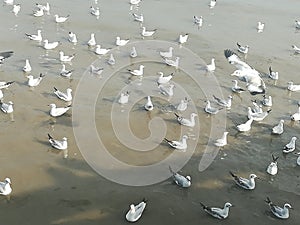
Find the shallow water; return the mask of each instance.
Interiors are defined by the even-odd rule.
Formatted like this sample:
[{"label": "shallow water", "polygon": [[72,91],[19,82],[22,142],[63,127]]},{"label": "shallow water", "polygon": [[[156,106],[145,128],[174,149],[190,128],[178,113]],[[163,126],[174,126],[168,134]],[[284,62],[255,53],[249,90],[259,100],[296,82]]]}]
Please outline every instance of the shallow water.
[{"label": "shallow water", "polygon": [[[170,1],[143,1],[139,8],[131,10],[127,1],[99,1],[101,12],[99,20],[89,14],[89,8],[95,1],[72,1],[72,8],[69,1],[49,1],[51,8],[50,15],[39,18],[32,17],[35,1],[21,1],[22,8],[17,18],[10,12],[11,6],[0,7],[2,22],[0,29],[0,51],[12,50],[16,53],[0,67],[1,80],[16,80],[15,84],[4,92],[4,101],[13,100],[15,109],[13,116],[0,114],[1,135],[0,178],[11,177],[13,192],[9,201],[4,197],[0,197],[0,216],[2,221],[9,225],[16,224],[125,224],[125,215],[131,202],[138,203],[144,196],[149,200],[146,210],[139,223],[148,224],[214,224],[218,221],[208,216],[202,211],[198,202],[219,206],[228,200],[235,205],[224,224],[271,224],[282,223],[271,215],[264,199],[268,196],[277,204],[288,202],[294,207],[288,224],[298,224],[300,204],[299,169],[296,165],[296,156],[292,154],[284,156],[281,150],[291,137],[299,134],[300,123],[291,123],[288,116],[296,111],[296,103],[300,98],[300,93],[289,93],[286,89],[289,80],[299,83],[299,56],[293,54],[291,44],[298,45],[299,33],[294,27],[294,20],[298,18],[299,1],[293,0],[283,1],[219,1],[214,9],[207,8],[208,1],[186,1],[181,3]],[[96,87],[106,80],[107,76],[93,76],[86,71],[92,63],[104,67],[112,75],[95,101],[95,114],[96,128],[101,139],[111,154],[120,161],[134,165],[149,165],[160,161],[173,154],[168,146],[160,143],[161,139],[155,139],[156,148],[148,152],[137,152],[127,147],[118,140],[111,123],[111,110],[121,90],[133,84],[138,89],[131,94],[139,95],[139,100],[134,102],[129,121],[133,133],[139,138],[144,139],[150,135],[148,124],[153,117],[163,117],[167,128],[166,135],[169,139],[179,139],[182,132],[188,132],[190,149],[176,154],[174,161],[193,154],[181,172],[192,176],[192,186],[187,190],[180,189],[169,179],[146,187],[131,187],[112,182],[97,174],[86,162],[77,145],[73,131],[74,127],[84,127],[84,118],[72,118],[73,112],[56,119],[49,118],[49,104],[66,105],[53,95],[53,86],[63,90],[71,86],[75,95],[79,95],[87,101],[73,107],[82,111],[89,107],[90,94],[100,91],[92,88],[84,93],[75,92],[83,76]],[[205,98],[212,99],[211,94],[218,92],[209,82],[213,75],[204,73],[201,67],[215,56],[217,68],[214,74],[225,97],[231,93],[233,66],[228,64],[222,51],[227,48],[235,50],[237,41],[250,46],[247,62],[261,72],[267,73],[270,65],[279,72],[279,79],[276,84],[265,76],[263,77],[268,87],[267,94],[273,97],[273,105],[271,114],[261,123],[253,123],[252,130],[245,134],[238,133],[235,126],[246,121],[247,106],[251,106],[251,99],[262,99],[245,93],[234,95],[232,108],[226,112],[226,127],[229,132],[228,145],[218,153],[214,161],[206,170],[199,172],[198,165],[208,143],[212,123],[217,123],[221,134],[221,120],[204,114]],[[86,45],[91,32],[95,32],[97,42],[108,48],[115,48],[115,37],[130,38],[130,43],[150,40],[167,41],[175,45],[174,54],[179,55],[186,66],[196,68],[196,74],[189,74],[189,70],[184,67],[175,72],[174,82],[181,85],[197,107],[182,114],[186,117],[197,108],[200,137],[195,129],[178,130],[174,114],[163,107],[169,102],[153,87],[154,103],[157,108],[150,113],[144,111],[147,78],[151,79],[159,71],[169,74],[175,70],[164,65],[152,45],[148,44],[144,49],[137,49],[142,58],[130,60],[128,56],[130,48],[125,46],[113,50],[117,63],[109,68],[106,63],[107,56],[98,58]],[[244,177],[255,172],[260,178],[254,191],[243,191],[235,186],[229,174],[229,169]],[[36,33],[37,28],[42,30],[42,35],[51,41],[59,40],[63,43],[58,49],[46,51],[37,43],[27,39],[23,33]],[[66,67],[75,70],[70,80],[59,76],[61,65],[58,59],[58,50],[62,50],[69,54],[76,53],[75,60]],[[36,76],[41,72],[47,75],[38,87],[31,89],[26,85],[26,77],[21,70],[28,57],[33,68],[32,74]],[[67,136],[69,141],[68,158],[64,159],[63,154],[50,148],[47,138],[47,132],[58,138]],[[132,12],[144,13],[146,29],[158,29],[154,37],[142,40],[139,24],[133,21]],[[131,79],[126,71],[138,67],[140,60],[145,60],[145,76],[142,81]],[[279,156],[279,172],[274,178],[264,172],[271,159],[271,152]],[[281,119],[286,120],[284,133],[280,136],[270,136],[270,130]],[[190,39],[181,49],[175,42],[180,33],[190,33]],[[55,24],[53,15],[57,13],[70,16],[69,21],[59,25]],[[202,59],[196,65],[184,53],[186,46]],[[69,30],[75,32],[79,41],[75,46],[66,40]],[[204,16],[203,27],[199,29],[193,24],[193,15]],[[257,34],[255,24],[260,20],[266,23],[264,32]],[[125,176],[130,172],[117,167],[102,168],[116,171]],[[199,75],[206,93],[190,76]],[[175,88],[176,96],[170,101],[176,103],[184,96]],[[126,113],[130,106],[117,105],[120,115]],[[98,147],[95,143],[89,143],[96,156]],[[88,129],[85,136],[88,141],[91,135]],[[161,174],[169,172],[166,164]],[[238,82],[244,88],[246,83]],[[148,52],[154,52],[150,58]],[[192,152],[193,144],[197,148]]]}]

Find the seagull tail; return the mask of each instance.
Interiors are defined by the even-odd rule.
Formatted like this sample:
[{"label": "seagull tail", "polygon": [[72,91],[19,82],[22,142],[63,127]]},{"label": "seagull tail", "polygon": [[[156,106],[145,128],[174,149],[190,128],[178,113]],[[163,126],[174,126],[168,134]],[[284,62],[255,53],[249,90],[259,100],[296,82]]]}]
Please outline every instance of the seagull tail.
[{"label": "seagull tail", "polygon": [[204,209],[206,209],[208,207],[201,202],[199,202],[200,204],[203,208]]},{"label": "seagull tail", "polygon": [[55,86],[54,89],[55,91],[59,91],[58,90]]},{"label": "seagull tail", "polygon": [[48,133],[48,136],[49,140],[54,138]]},{"label": "seagull tail", "polygon": [[272,202],[268,196],[265,201],[267,204],[271,204]]},{"label": "seagull tail", "polygon": [[142,200],[142,202],[147,203],[148,201],[149,200],[144,197]]},{"label": "seagull tail", "polygon": [[228,172],[230,173],[232,177],[236,178],[237,176],[231,171]]},{"label": "seagull tail", "polygon": [[276,162],[278,160],[279,156],[275,157],[272,153],[272,158],[273,162]]},{"label": "seagull tail", "polygon": [[178,118],[181,116],[176,113],[173,114]]},{"label": "seagull tail", "polygon": [[166,138],[163,139],[168,143],[172,142]]},{"label": "seagull tail", "polygon": [[10,85],[14,83],[16,81],[10,81],[6,83],[6,85]]},{"label": "seagull tail", "polygon": [[169,169],[172,174],[176,174],[175,173],[172,169],[170,165],[169,164]]}]

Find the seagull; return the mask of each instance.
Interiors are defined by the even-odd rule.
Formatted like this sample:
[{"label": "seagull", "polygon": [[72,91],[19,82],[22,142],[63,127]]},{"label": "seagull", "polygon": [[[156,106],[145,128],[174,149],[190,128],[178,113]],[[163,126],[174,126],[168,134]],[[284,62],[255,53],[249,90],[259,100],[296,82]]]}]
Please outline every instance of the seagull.
[{"label": "seagull", "polygon": [[152,101],[151,100],[151,96],[147,96],[147,102],[144,106],[144,108],[148,111],[152,111],[154,107]]},{"label": "seagull", "polygon": [[26,73],[32,72],[31,71],[32,69],[28,59],[25,60],[25,65],[22,70]]},{"label": "seagull", "polygon": [[283,149],[283,153],[289,153],[294,151],[296,147],[296,143],[297,137],[292,137],[289,143],[285,145]]},{"label": "seagull", "polygon": [[9,185],[11,185],[11,181],[10,178],[4,178],[6,179],[2,182],[0,182],[0,194],[6,196],[10,194],[11,194],[12,190],[11,186]]},{"label": "seagull", "polygon": [[189,35],[187,32],[185,35],[180,34],[179,36],[179,40],[178,38],[179,41],[179,44],[183,44],[187,42]]},{"label": "seagull", "polygon": [[237,42],[238,50],[240,52],[244,54],[247,54],[249,49],[249,46],[247,45],[243,46]]},{"label": "seagull", "polygon": [[140,69],[136,69],[134,70],[128,69],[128,73],[129,71],[132,75],[137,76],[143,76],[144,70],[144,65],[140,65],[139,68]]},{"label": "seagull", "polygon": [[297,158],[296,163],[299,167],[300,165],[300,152],[299,152],[295,154],[299,155]]},{"label": "seagull", "polygon": [[269,77],[274,80],[278,80],[279,77],[279,73],[277,72],[272,71],[271,65],[269,68]]},{"label": "seagull", "polygon": [[206,113],[214,115],[217,114],[219,111],[219,109],[215,108],[212,107],[210,102],[208,99],[206,102],[205,110],[204,108],[205,112],[208,112]]},{"label": "seagull", "polygon": [[104,68],[100,67],[95,67],[94,65],[90,65],[90,71],[92,74],[96,74],[99,75],[103,72]]},{"label": "seagull", "polygon": [[164,57],[164,61],[167,65],[175,67],[177,69],[179,67],[179,63],[180,57],[176,57],[175,60],[175,61],[171,59],[165,58]]},{"label": "seagull", "polygon": [[171,84],[167,86],[165,85],[160,84],[159,86],[158,84],[158,88],[159,88],[161,93],[166,96],[171,97],[174,95],[174,91],[173,90],[175,86],[174,84]]},{"label": "seagull", "polygon": [[112,53],[111,52],[109,59],[108,58],[107,62],[109,65],[114,65],[116,62],[114,57]]},{"label": "seagull", "polygon": [[64,16],[60,16],[56,14],[55,16],[54,14],[55,20],[55,22],[58,23],[63,23],[67,21],[70,15]]},{"label": "seagull", "polygon": [[186,188],[191,186],[191,178],[190,176],[186,176],[186,177],[172,170],[171,166],[169,166],[169,169],[172,174],[173,179],[176,184],[181,187]]},{"label": "seagull", "polygon": [[148,32],[145,27],[142,27],[142,30],[141,35],[144,37],[149,37],[153,35],[157,30],[158,29],[150,30],[152,31],[148,30]]},{"label": "seagull", "polygon": [[92,5],[90,8],[90,13],[95,16],[98,17],[100,16],[100,12],[99,7],[94,8]]},{"label": "seagull", "polygon": [[299,49],[296,45],[292,45],[292,47],[294,51],[295,54],[300,54],[300,47]]},{"label": "seagull", "polygon": [[16,17],[20,11],[21,7],[21,5],[20,4],[17,4],[13,5],[12,13],[13,12]]},{"label": "seagull", "polygon": [[283,219],[288,219],[289,217],[289,208],[292,209],[292,206],[290,204],[286,203],[284,204],[283,208],[280,207],[272,203],[272,202],[268,196],[266,200],[265,200],[267,204],[268,204],[270,208],[272,213],[278,218]]},{"label": "seagull", "polygon": [[33,16],[38,17],[42,17],[44,14],[44,10],[41,8],[37,8],[39,9],[33,12]]},{"label": "seagull", "polygon": [[0,64],[3,64],[3,61],[7,58],[8,58],[13,55],[13,51],[7,51],[5,52],[0,52]]},{"label": "seagull", "polygon": [[75,54],[71,55],[64,55],[64,52],[63,51],[59,51],[59,58],[61,62],[71,62],[71,61],[75,56]]},{"label": "seagull", "polygon": [[50,6],[48,2],[47,1],[46,5],[41,5],[43,4],[36,3],[36,7],[45,11],[49,14],[50,10]]},{"label": "seagull", "polygon": [[180,150],[184,150],[187,149],[187,141],[188,137],[187,135],[183,135],[181,140],[179,141],[173,141],[169,140],[166,138],[163,139],[172,147],[172,148]]},{"label": "seagull", "polygon": [[195,117],[198,115],[195,113],[191,113],[190,118],[190,119],[185,118],[181,116],[176,113],[174,113],[177,118],[177,120],[179,123],[179,124],[190,127],[194,127],[195,125]]},{"label": "seagull", "polygon": [[137,57],[137,52],[135,47],[133,45],[131,52],[130,53],[130,57],[133,58]]},{"label": "seagull", "polygon": [[291,120],[296,121],[300,121],[300,104],[298,104],[298,111],[290,116],[291,118]]},{"label": "seagull", "polygon": [[55,87],[54,88],[54,94],[60,99],[64,101],[68,102],[72,101],[72,90],[71,88],[67,88],[66,93],[63,92],[59,90]]},{"label": "seagull", "polygon": [[272,153],[272,161],[268,166],[266,170],[268,174],[272,175],[276,175],[278,171],[277,161],[279,157],[280,156],[275,157]]},{"label": "seagull", "polygon": [[247,84],[247,88],[251,95],[264,94],[266,90],[266,87],[264,81],[260,78],[261,79],[261,83],[260,85],[249,83]]},{"label": "seagull", "polygon": [[257,24],[257,29],[258,33],[263,32],[263,31],[265,24],[259,21]]},{"label": "seagull", "polygon": [[139,4],[142,0],[130,0],[130,4],[135,5]]},{"label": "seagull", "polygon": [[160,75],[157,81],[158,84],[165,84],[167,83],[173,78],[174,74],[174,73],[169,74],[171,75],[165,76],[164,76],[163,72],[158,72],[159,76]]},{"label": "seagull", "polygon": [[280,120],[279,124],[273,127],[272,130],[272,134],[278,134],[279,135],[283,133],[284,129],[283,128],[284,120]]},{"label": "seagull", "polygon": [[173,54],[173,47],[169,47],[169,50],[165,52],[160,52],[160,55],[164,58],[172,58]]},{"label": "seagull", "polygon": [[129,91],[128,91],[121,93],[120,97],[118,101],[120,104],[127,104],[129,100]]},{"label": "seagull", "polygon": [[251,107],[248,107],[248,119],[252,118],[255,121],[261,121],[265,119],[269,114],[272,110],[270,109],[264,112],[260,112],[256,113],[252,112],[252,111]]},{"label": "seagull", "polygon": [[1,81],[0,84],[0,90],[3,89],[7,88],[16,81],[11,81],[7,82],[5,81]]},{"label": "seagull", "polygon": [[7,102],[9,103],[5,103],[1,101],[0,102],[0,107],[3,112],[8,114],[13,112],[13,102],[11,101]]},{"label": "seagull", "polygon": [[51,109],[50,110],[50,115],[53,117],[57,117],[61,116],[67,112],[71,107],[71,106],[57,108],[55,104],[53,103],[49,105]]},{"label": "seagull", "polygon": [[176,110],[181,111],[182,112],[186,110],[188,105],[189,100],[188,100],[186,96],[185,98],[181,100],[179,104],[177,105]]},{"label": "seagull", "polygon": [[217,139],[214,144],[214,145],[218,147],[222,147],[226,145],[227,145],[227,136],[229,132],[225,131],[220,139]]},{"label": "seagull", "polygon": [[61,42],[55,41],[57,42],[52,42],[48,43],[50,42],[46,39],[42,42],[44,42],[44,46],[43,44],[44,49],[49,50],[55,49],[60,43]]},{"label": "seagull", "polygon": [[0,88],[0,102],[2,100],[4,96],[2,90]]},{"label": "seagull", "polygon": [[133,16],[135,21],[137,21],[141,23],[145,22],[144,21],[144,19],[143,14],[137,15],[139,14],[133,13],[132,14]]},{"label": "seagull", "polygon": [[129,39],[120,39],[120,37],[116,37],[116,45],[119,46],[125,46],[129,41]]},{"label": "seagull", "polygon": [[228,217],[229,213],[229,208],[233,206],[231,203],[227,202],[225,203],[224,208],[209,207],[204,205],[204,204],[200,202],[201,205],[206,212],[212,216],[218,219],[224,219]]},{"label": "seagull", "polygon": [[95,34],[93,33],[91,33],[90,38],[91,39],[87,42],[88,46],[95,46],[96,45]]},{"label": "seagull", "polygon": [[4,3],[7,5],[13,5],[14,4],[14,0],[4,0]]},{"label": "seagull", "polygon": [[253,108],[252,111],[254,113],[263,113],[262,106],[263,105],[258,105],[256,100],[253,100],[252,102],[254,106],[254,110]]},{"label": "seagull", "polygon": [[53,148],[55,148],[59,150],[63,150],[67,149],[68,146],[67,139],[66,137],[63,137],[62,141],[56,140],[48,133],[48,138],[49,142]]},{"label": "seagull", "polygon": [[237,127],[238,131],[242,132],[246,132],[250,130],[251,129],[251,125],[253,121],[253,120],[252,116],[247,122],[246,120],[246,123],[238,125]]},{"label": "seagull", "polygon": [[141,217],[144,210],[145,210],[146,205],[146,201],[144,198],[140,203],[136,205],[132,204],[130,205],[130,209],[127,213],[126,216],[126,220],[130,222],[135,222],[141,218],[139,217]]},{"label": "seagull", "polygon": [[238,176],[234,174],[230,171],[231,176],[233,177],[236,184],[244,189],[249,190],[253,190],[255,187],[255,178],[256,178],[258,177],[254,174],[250,174],[249,176],[249,179],[244,178],[240,177],[238,177]]},{"label": "seagull", "polygon": [[69,36],[68,40],[72,43],[76,44],[77,42],[77,38],[76,34],[70,31],[68,35]]},{"label": "seagull", "polygon": [[31,87],[35,87],[39,85],[45,75],[41,73],[40,73],[39,77],[35,78],[31,75],[29,75],[27,76],[28,80],[28,86]]},{"label": "seagull", "polygon": [[67,78],[71,77],[72,74],[74,70],[67,70],[65,64],[62,64],[62,68],[60,72],[60,75],[64,77],[69,77]]},{"label": "seagull", "polygon": [[193,16],[194,20],[194,24],[198,25],[198,27],[202,27],[203,23],[203,17],[202,16],[198,17],[199,16]]},{"label": "seagull", "polygon": [[210,9],[214,8],[216,4],[217,1],[215,0],[211,0],[209,4]]},{"label": "seagull", "polygon": [[268,96],[268,97],[265,95],[262,96],[264,97],[262,101],[262,105],[269,107],[272,107],[272,96]]},{"label": "seagull", "polygon": [[215,64],[215,60],[213,57],[211,60],[211,64],[206,65],[206,70],[209,72],[214,72],[216,68]]},{"label": "seagull", "polygon": [[238,81],[236,80],[231,81],[234,82],[234,86],[230,89],[234,92],[237,93],[241,93],[245,91],[246,90],[238,86]]},{"label": "seagull", "polygon": [[112,48],[104,49],[106,48],[101,48],[101,45],[96,45],[95,53],[98,55],[104,55],[110,51],[111,49]]},{"label": "seagull", "polygon": [[37,34],[26,34],[28,33],[24,34],[31,40],[37,41],[41,42],[42,40],[41,30],[37,30]]},{"label": "seagull", "polygon": [[300,91],[300,85],[295,85],[291,80],[289,83],[288,81],[288,85],[287,89],[290,91]]},{"label": "seagull", "polygon": [[223,107],[225,107],[229,109],[230,108],[231,108],[232,101],[232,97],[230,94],[227,99],[228,100],[221,99],[217,97],[214,95],[213,96],[213,97],[217,103],[219,105]]}]

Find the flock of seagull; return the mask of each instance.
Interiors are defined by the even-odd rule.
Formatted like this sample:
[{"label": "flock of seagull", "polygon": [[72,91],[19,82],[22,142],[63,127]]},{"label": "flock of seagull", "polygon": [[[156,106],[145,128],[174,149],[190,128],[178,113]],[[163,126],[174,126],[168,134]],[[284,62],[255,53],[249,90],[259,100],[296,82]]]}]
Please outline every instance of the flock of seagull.
[{"label": "flock of seagull", "polygon": [[[241,59],[238,54],[248,54],[249,46],[237,43],[237,53],[227,48],[224,52],[224,56],[236,69],[231,75],[236,77],[240,80],[246,82],[247,90],[238,86],[238,80],[233,80],[232,92],[238,94],[248,91],[252,95],[262,94],[263,98],[260,102],[256,101],[252,102],[253,106],[248,108],[247,116],[248,120],[245,123],[237,125],[236,128],[239,132],[246,132],[251,130],[251,126],[254,121],[262,121],[268,116],[271,111],[272,104],[272,96],[266,96],[267,89],[261,73]],[[61,100],[70,104],[65,107],[58,107],[53,103],[49,104],[50,109],[49,114],[53,117],[57,117],[62,116],[71,109],[72,95],[72,89],[69,88],[64,92],[54,87],[53,93]],[[225,109],[231,109],[233,96],[231,94],[227,99],[223,99],[217,96],[213,96],[213,101],[207,99],[204,110],[207,114],[214,115]],[[189,99],[183,98],[176,107],[175,118],[180,125],[192,128],[196,126],[196,121],[197,113],[191,113],[188,119],[179,114],[188,108]],[[164,95],[171,97],[174,95],[174,89],[175,85],[171,82],[175,75],[174,73],[165,76],[163,72],[158,72],[157,82],[159,91]],[[229,209],[234,205],[227,201],[223,208],[211,207],[200,202],[205,212],[218,219],[226,219],[229,215]],[[230,171],[233,181],[241,188],[247,190],[251,190],[255,189],[255,180],[258,176],[251,173],[247,179],[239,176]],[[147,200],[143,199],[138,205],[131,204],[129,210],[126,215],[126,219],[130,222],[134,222],[141,218],[141,216],[145,209]],[[28,39],[42,43],[42,47],[46,50],[53,50],[62,44],[58,41],[50,42],[42,37],[42,31],[38,29],[36,34],[25,34]],[[289,203],[285,203],[283,207],[277,206],[267,197],[266,202],[269,206],[272,213],[278,218],[285,219],[289,218],[289,211],[292,207]],[[32,69],[29,60],[27,58],[23,70],[28,80],[28,87],[36,87],[41,83],[45,75],[41,73],[38,77],[34,77],[30,73]],[[7,88],[15,82],[13,81],[2,81],[0,85],[1,110],[5,113],[13,113],[13,101],[3,102],[4,96],[2,90]],[[180,64],[180,57],[173,58],[173,46],[165,51],[159,52],[163,62],[168,65],[178,69]],[[187,188],[192,185],[190,176],[185,176],[173,171],[170,165],[169,169],[175,183],[182,188]],[[170,140],[166,138],[164,140],[170,147],[176,150],[186,150],[188,147],[188,135],[183,135],[180,140]],[[62,51],[58,51],[59,59],[62,64],[61,77],[71,77],[73,70],[67,70],[63,63],[72,61],[76,54],[71,55],[67,55]],[[105,48],[96,42],[95,34],[91,33],[90,40],[87,41],[87,45],[94,48],[94,53],[98,55],[107,55],[111,50],[111,48]],[[143,26],[144,18],[143,14],[132,13],[133,19],[141,24],[141,35],[143,39],[154,35],[158,29],[148,30]],[[66,150],[68,146],[67,138],[63,136],[62,140],[57,140],[48,133],[48,140],[50,145],[54,148],[60,150]],[[50,15],[50,6],[47,2],[45,5],[37,4],[32,16],[40,17],[46,14]],[[0,182],[0,195],[10,195],[12,191],[10,178],[5,178],[4,182]],[[267,173],[274,176],[278,173],[277,161],[279,157],[272,154],[272,160],[266,169]],[[286,154],[293,152],[296,148],[296,143],[297,137],[293,136],[290,142],[283,146],[282,151]],[[271,133],[275,135],[281,135],[284,131],[284,120],[281,119],[278,124],[272,128]],[[226,130],[220,139],[215,140],[215,146],[221,148],[227,145],[227,137],[230,133]],[[135,69],[128,69],[128,73],[133,76],[142,77],[144,74],[144,64]],[[21,9],[21,4],[14,4],[14,0],[4,0],[5,5],[13,5],[12,12],[17,16]],[[130,94],[127,90],[119,96],[118,103],[123,104],[127,104],[129,100]],[[215,59],[213,57],[210,62],[205,68],[208,73],[213,73],[216,69]],[[150,96],[148,96],[144,106],[145,110],[152,111],[155,107]],[[13,55],[13,51],[0,52],[0,64]],[[56,14],[54,17],[56,23],[64,23],[69,19],[70,15],[60,16]],[[299,101],[297,111],[290,116],[291,120],[296,121],[300,121],[300,103]],[[291,81],[287,85],[287,90],[292,91],[300,91],[300,85],[296,85]],[[275,80],[279,79],[279,74],[269,66],[269,78]],[[189,37],[188,33],[179,35],[178,42],[181,45],[187,42]],[[125,46],[130,40],[116,37],[116,46]],[[97,67],[91,64],[90,72],[99,75],[103,72],[103,68]],[[203,16],[194,16],[193,19],[195,24],[200,28],[203,23]],[[100,15],[99,7],[90,6],[90,13],[98,18]],[[68,37],[68,41],[75,44],[77,43],[77,37],[75,33],[69,32]],[[259,33],[263,32],[265,24],[259,21],[256,28]],[[138,56],[137,50],[134,46],[129,55],[132,59]],[[107,62],[109,65],[113,65],[117,62],[111,53]],[[140,4],[142,0],[129,0],[132,7]],[[208,7],[212,9],[216,6],[217,0],[211,0]],[[296,53],[300,53],[300,49],[294,45],[292,47]],[[296,28],[300,28],[300,22],[296,20]],[[300,166],[300,156],[298,156],[296,163]],[[215,108],[212,103],[219,105]],[[268,108],[265,112],[263,106]]]}]

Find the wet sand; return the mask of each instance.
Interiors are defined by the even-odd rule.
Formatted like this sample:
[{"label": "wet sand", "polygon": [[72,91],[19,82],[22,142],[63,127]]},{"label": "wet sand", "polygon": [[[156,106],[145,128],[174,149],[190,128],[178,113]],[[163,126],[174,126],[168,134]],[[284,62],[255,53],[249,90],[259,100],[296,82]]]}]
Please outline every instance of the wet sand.
[{"label": "wet sand", "polygon": [[[291,44],[299,45],[299,33],[294,27],[294,20],[298,18],[299,1],[288,0],[285,5],[279,0],[270,2],[250,1],[220,1],[212,11],[208,9],[207,2],[191,1],[170,5],[170,1],[143,1],[137,12],[144,14],[146,27],[150,29],[158,28],[155,39],[174,42],[180,33],[190,33],[190,38],[185,47],[191,49],[207,63],[215,56],[217,68],[214,74],[218,79],[225,97],[230,94],[233,66],[228,64],[223,54],[223,49],[230,48],[236,50],[237,41],[251,46],[246,61],[258,70],[267,73],[269,65],[279,72],[280,77],[277,83],[265,77],[267,93],[273,96],[273,105],[271,114],[261,123],[254,123],[252,130],[247,134],[239,134],[234,126],[247,120],[245,116],[251,100],[262,96],[253,97],[246,93],[234,96],[232,109],[227,112],[228,146],[219,152],[213,163],[203,172],[198,172],[198,165],[208,140],[212,120],[203,111],[205,96],[194,83],[186,79],[187,75],[179,70],[174,80],[187,88],[197,107],[201,130],[196,149],[193,156],[182,170],[182,174],[189,174],[192,178],[192,185],[187,191],[177,187],[170,179],[154,185],[143,187],[133,187],[116,184],[100,176],[86,163],[77,146],[73,133],[73,126],[80,126],[80,121],[72,123],[72,113],[54,120],[50,118],[48,104],[55,102],[59,105],[65,105],[53,95],[53,86],[61,89],[72,88],[75,94],[78,82],[90,64],[97,60],[96,65],[105,65],[106,56],[99,59],[85,44],[91,32],[95,32],[97,41],[105,47],[114,47],[115,36],[138,41],[142,40],[139,34],[139,24],[133,21],[127,1],[104,1],[99,3],[102,14],[99,20],[89,14],[89,8],[92,2],[73,1],[72,7],[67,7],[70,3],[66,1],[49,1],[52,15],[34,19],[32,12],[35,1],[21,2],[22,8],[17,18],[10,11],[10,6],[0,7],[0,14],[3,20],[0,29],[1,51],[14,50],[15,54],[0,67],[0,80],[13,80],[17,82],[4,92],[5,101],[13,100],[15,108],[13,118],[4,114],[0,114],[1,137],[0,178],[11,177],[13,192],[9,201],[4,197],[0,197],[0,216],[2,221],[9,225],[20,224],[126,224],[125,215],[131,202],[139,202],[144,196],[149,200],[146,210],[138,224],[215,224],[220,222],[210,217],[201,210],[199,202],[220,206],[228,200],[236,206],[231,209],[229,218],[222,224],[282,224],[272,216],[264,200],[268,195],[275,203],[282,204],[288,202],[294,207],[288,224],[298,224],[300,205],[299,169],[296,165],[296,156],[291,154],[284,156],[281,149],[290,140],[291,136],[299,134],[300,123],[291,123],[288,116],[296,111],[296,101],[300,100],[300,93],[290,93],[286,90],[287,82],[291,80],[298,84],[299,57],[291,51]],[[101,138],[113,155],[119,159],[135,164],[147,165],[167,157],[171,150],[163,144],[145,157],[123,146],[115,137],[110,122],[110,110],[116,94],[128,80],[125,69],[116,73],[107,87],[98,98],[96,108],[96,124]],[[59,49],[64,50],[67,54],[78,53],[72,64],[66,66],[75,70],[71,80],[58,76],[62,64],[58,61],[58,49],[46,52],[38,43],[27,40],[24,33],[35,33],[38,28],[50,41],[59,40],[62,44]],[[142,100],[133,108],[131,120],[132,128],[138,137],[144,138],[149,135],[147,123],[135,122],[135,117],[148,122],[150,117],[156,115],[163,116],[168,125],[167,137],[180,137],[173,120],[175,115],[155,110],[150,115],[139,109],[143,104]],[[228,172],[230,170],[246,177],[251,172],[256,173],[260,178],[254,191],[243,191],[235,186]],[[21,70],[27,57],[34,68],[32,73],[35,77],[41,72],[46,73],[46,77],[39,86],[31,90],[26,84],[27,79]],[[65,136],[69,138],[68,158],[64,159],[63,154],[52,149],[47,141],[47,132],[58,138]],[[266,174],[265,169],[271,159],[271,152],[279,156],[279,173],[273,178]],[[279,137],[270,135],[270,129],[281,119],[286,119],[285,132]],[[161,69],[167,74],[174,70],[157,63],[149,63],[147,75],[153,75]],[[56,25],[52,16],[57,13],[63,15],[71,14],[70,21],[62,25]],[[199,31],[192,21],[193,15],[204,16],[203,26]],[[66,40],[69,31],[76,33],[79,41],[75,47]],[[258,20],[266,23],[265,32],[258,34],[255,27]],[[164,104],[163,100],[156,98],[155,103]],[[90,76],[96,81],[102,78]],[[240,81],[241,87],[246,85]],[[180,52],[179,48],[174,50]]]}]

